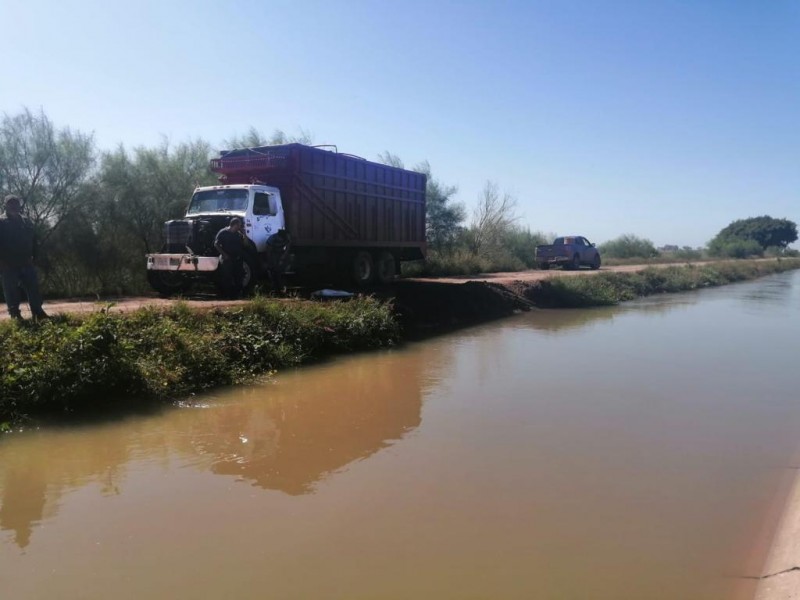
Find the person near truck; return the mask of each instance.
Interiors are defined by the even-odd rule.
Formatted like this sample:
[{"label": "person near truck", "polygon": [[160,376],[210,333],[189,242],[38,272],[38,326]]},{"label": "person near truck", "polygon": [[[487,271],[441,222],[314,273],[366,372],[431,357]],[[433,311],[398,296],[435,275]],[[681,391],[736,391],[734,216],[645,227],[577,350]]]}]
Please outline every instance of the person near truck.
[{"label": "person near truck", "polygon": [[290,241],[288,233],[284,229],[280,229],[274,234],[268,238],[266,246],[267,269],[272,291],[276,293],[282,293],[284,290],[283,275],[288,261]]},{"label": "person near truck", "polygon": [[0,274],[2,278],[3,292],[9,316],[13,319],[21,321],[20,303],[21,301],[20,288],[25,290],[34,321],[48,318],[42,307],[42,300],[39,288],[38,277],[34,264],[38,254],[38,241],[33,223],[22,215],[22,199],[14,194],[5,197],[5,216],[0,219]]},{"label": "person near truck", "polygon": [[244,237],[242,233],[242,219],[235,217],[230,221],[228,226],[220,230],[215,239],[214,246],[220,253],[221,282],[224,293],[231,298],[236,298],[241,294],[244,274],[243,258],[244,248]]}]

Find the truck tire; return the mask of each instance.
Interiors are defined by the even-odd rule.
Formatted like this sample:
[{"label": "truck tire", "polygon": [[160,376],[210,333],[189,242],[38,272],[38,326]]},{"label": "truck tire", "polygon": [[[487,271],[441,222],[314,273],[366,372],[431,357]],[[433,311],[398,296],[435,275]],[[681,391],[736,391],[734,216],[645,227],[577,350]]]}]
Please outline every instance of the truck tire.
[{"label": "truck tire", "polygon": [[597,254],[594,259],[590,267],[592,270],[596,270],[600,268],[601,264],[601,259],[599,254]]},{"label": "truck tire", "polygon": [[243,257],[243,275],[241,288],[243,296],[247,296],[252,293],[260,274],[258,261],[256,257],[249,253],[245,253]]},{"label": "truck tire", "polygon": [[171,271],[167,271],[147,270],[147,281],[153,289],[163,297],[168,297],[185,293],[191,288],[191,282],[184,274]]},{"label": "truck tire", "polygon": [[388,251],[384,251],[379,254],[375,267],[377,281],[382,284],[389,284],[395,279],[396,273],[396,261],[394,255]]},{"label": "truck tire", "polygon": [[217,294],[221,297],[232,299],[239,297],[246,297],[252,293],[259,276],[258,263],[257,258],[251,253],[245,252],[242,258],[242,279],[238,291],[231,290],[229,284],[222,269],[225,268],[220,263],[220,268],[214,273],[214,277]]},{"label": "truck tire", "polygon": [[353,257],[351,274],[354,283],[359,286],[366,286],[373,282],[374,274],[374,265],[372,257],[370,253],[365,251],[360,251]]}]

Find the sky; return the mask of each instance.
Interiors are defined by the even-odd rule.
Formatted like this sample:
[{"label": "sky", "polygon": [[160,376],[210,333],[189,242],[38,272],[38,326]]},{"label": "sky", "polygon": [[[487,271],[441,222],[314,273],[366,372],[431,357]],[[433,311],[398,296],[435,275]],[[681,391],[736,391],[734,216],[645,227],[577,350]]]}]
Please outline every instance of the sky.
[{"label": "sky", "polygon": [[437,180],[459,187],[456,200],[473,207],[489,179],[517,199],[521,225],[547,232],[582,235],[597,243],[631,232],[657,244],[701,246],[732,220],[765,214],[800,222],[800,3],[794,0],[574,1],[327,0],[141,1],[0,0],[4,44],[0,70],[0,112],[13,115],[25,108],[42,109],[56,125],[92,133],[100,150],[202,138],[221,148],[224,140],[255,127],[267,135],[277,128],[294,135],[307,130],[316,144],[335,144],[339,150],[375,161],[385,150],[399,156],[409,168],[427,159]]}]

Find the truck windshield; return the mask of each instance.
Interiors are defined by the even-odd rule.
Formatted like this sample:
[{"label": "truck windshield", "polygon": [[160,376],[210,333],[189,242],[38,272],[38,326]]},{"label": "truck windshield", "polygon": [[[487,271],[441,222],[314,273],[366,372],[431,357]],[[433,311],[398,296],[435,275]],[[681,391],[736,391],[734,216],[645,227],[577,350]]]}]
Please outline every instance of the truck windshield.
[{"label": "truck windshield", "polygon": [[188,209],[187,214],[193,214],[215,212],[242,212],[246,210],[248,199],[248,190],[244,189],[217,189],[197,192],[193,195]]}]

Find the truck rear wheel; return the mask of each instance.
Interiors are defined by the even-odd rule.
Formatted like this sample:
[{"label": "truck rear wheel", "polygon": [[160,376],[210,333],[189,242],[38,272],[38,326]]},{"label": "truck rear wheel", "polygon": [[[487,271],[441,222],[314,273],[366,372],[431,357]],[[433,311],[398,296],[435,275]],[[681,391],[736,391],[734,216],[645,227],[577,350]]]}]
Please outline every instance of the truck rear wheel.
[{"label": "truck rear wheel", "polygon": [[166,297],[186,293],[191,287],[191,282],[184,274],[173,271],[169,271],[147,270],[147,276],[148,282],[152,288],[162,296]]},{"label": "truck rear wheel", "polygon": [[396,273],[396,261],[394,255],[388,251],[384,251],[379,254],[376,265],[376,276],[379,283],[384,284],[390,283],[395,279]]},{"label": "truck rear wheel", "polygon": [[366,286],[370,284],[374,277],[374,265],[372,257],[369,252],[362,251],[357,253],[353,259],[351,274],[352,273],[353,282],[359,286]]}]

